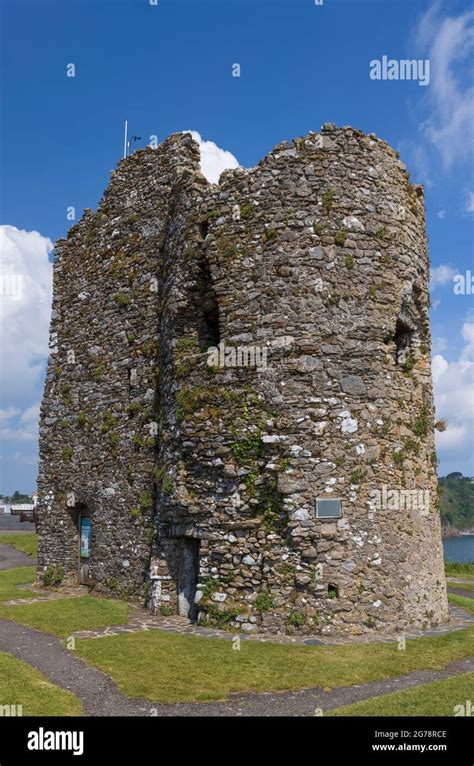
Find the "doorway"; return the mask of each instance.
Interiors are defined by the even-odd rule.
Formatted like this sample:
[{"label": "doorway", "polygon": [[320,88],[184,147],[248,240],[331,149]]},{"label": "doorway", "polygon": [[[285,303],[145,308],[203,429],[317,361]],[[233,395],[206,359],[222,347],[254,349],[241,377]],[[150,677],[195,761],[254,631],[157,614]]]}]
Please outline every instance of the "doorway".
[{"label": "doorway", "polygon": [[178,568],[177,575],[178,597],[178,614],[187,617],[192,621],[196,621],[198,616],[198,606],[195,602],[195,598],[199,574],[199,540],[191,537],[183,537],[178,542]]},{"label": "doorway", "polygon": [[91,533],[92,532],[91,521],[88,510],[82,510],[79,514],[78,518],[79,532],[79,552],[78,575],[78,580],[80,584],[88,584],[89,580],[89,563],[90,555]]}]

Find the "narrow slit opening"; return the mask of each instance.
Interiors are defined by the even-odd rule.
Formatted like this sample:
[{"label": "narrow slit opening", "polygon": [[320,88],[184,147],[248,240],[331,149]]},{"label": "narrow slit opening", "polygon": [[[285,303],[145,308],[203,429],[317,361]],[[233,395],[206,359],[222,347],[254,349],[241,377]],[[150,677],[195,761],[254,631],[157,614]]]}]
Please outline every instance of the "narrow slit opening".
[{"label": "narrow slit opening", "polygon": [[198,286],[199,298],[199,306],[198,337],[200,349],[204,351],[211,346],[218,346],[220,339],[220,334],[219,311],[217,297],[214,287],[212,276],[208,262],[204,259],[202,259],[199,266]]},{"label": "narrow slit opening", "polygon": [[334,584],[330,583],[329,585],[328,583],[328,598],[331,599],[338,598],[339,596],[339,591],[338,587]]},{"label": "narrow slit opening", "polygon": [[396,361],[397,365],[404,365],[407,361],[409,355],[413,347],[414,329],[401,319],[397,319],[395,334],[396,354]]}]

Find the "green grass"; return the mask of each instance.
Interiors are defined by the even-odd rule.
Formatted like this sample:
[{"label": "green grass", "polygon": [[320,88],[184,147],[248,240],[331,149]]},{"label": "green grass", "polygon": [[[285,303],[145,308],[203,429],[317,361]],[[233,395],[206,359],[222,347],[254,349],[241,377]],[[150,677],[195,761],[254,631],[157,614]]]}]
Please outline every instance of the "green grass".
[{"label": "green grass", "polygon": [[82,705],[75,695],[54,685],[45,678],[41,673],[24,662],[7,653],[0,652],[0,705],[22,705],[22,716],[79,716],[83,714]]},{"label": "green grass", "polygon": [[454,604],[465,609],[474,615],[474,599],[453,594],[448,594],[448,598],[449,602]]},{"label": "green grass", "polygon": [[474,563],[459,563],[449,562],[445,561],[445,574],[448,576],[460,577],[468,579],[474,579]]},{"label": "green grass", "polygon": [[7,544],[26,554],[36,557],[37,555],[38,537],[36,533],[33,532],[29,533],[6,533],[0,534],[0,543]]},{"label": "green grass", "polygon": [[29,590],[18,590],[18,586],[33,583],[35,579],[36,573],[35,567],[23,567],[0,571],[0,602],[7,600],[21,598],[30,598],[39,593]]},{"label": "green grass", "polygon": [[8,606],[0,606],[0,617],[49,633],[62,637],[68,636],[75,631],[92,629],[128,623],[129,606],[124,602],[107,599],[101,599],[87,595],[79,598],[72,598],[26,605]]},{"label": "green grass", "polygon": [[314,647],[242,641],[240,651],[233,650],[231,641],[172,634],[156,630],[141,633],[107,637],[94,640],[77,640],[76,650],[85,660],[111,676],[124,694],[143,697],[152,701],[169,702],[224,699],[232,692],[252,692],[294,690],[319,685],[325,688],[365,683],[395,676],[419,669],[443,669],[447,663],[472,655],[474,628],[445,635],[409,640],[404,651],[399,651],[396,644],[355,645]]},{"label": "green grass", "polygon": [[474,673],[467,673],[452,678],[423,685],[402,691],[376,697],[329,711],[325,715],[332,716],[454,716],[456,705],[465,705],[467,701],[471,699],[474,686]]}]

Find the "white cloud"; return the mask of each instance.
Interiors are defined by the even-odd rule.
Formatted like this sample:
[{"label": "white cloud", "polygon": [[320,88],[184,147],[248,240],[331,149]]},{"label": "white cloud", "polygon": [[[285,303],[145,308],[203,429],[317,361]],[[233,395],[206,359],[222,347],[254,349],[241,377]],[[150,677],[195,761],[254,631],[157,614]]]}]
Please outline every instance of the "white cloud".
[{"label": "white cloud", "polygon": [[448,348],[448,342],[446,338],[442,337],[433,338],[432,345],[432,350],[434,354],[439,354]]},{"label": "white cloud", "polygon": [[445,285],[453,280],[454,276],[458,273],[455,269],[450,266],[443,264],[432,269],[430,273],[430,287],[432,290]]},{"label": "white cloud", "polygon": [[6,409],[0,410],[0,427],[7,423],[13,418],[22,413],[19,408],[10,406]]},{"label": "white cloud", "polygon": [[11,407],[6,410],[0,411],[0,439],[5,442],[8,441],[37,441],[40,410],[40,404],[38,403],[27,408],[22,412],[17,408]]},{"label": "white cloud", "polygon": [[5,294],[5,288],[0,296],[0,322],[2,337],[0,360],[2,371],[2,394],[11,406],[18,406],[23,409],[37,398],[37,386],[42,380],[43,371],[48,352],[48,342],[52,289],[52,264],[47,257],[53,246],[50,239],[34,231],[19,230],[13,226],[5,225],[0,227],[1,276],[3,286],[10,284],[13,275],[16,286],[22,289],[15,295]]},{"label": "white cloud", "polygon": [[461,359],[465,360],[474,359],[474,323],[468,322],[464,322],[462,329],[462,334],[463,338],[466,342],[466,345],[462,353]]},{"label": "white cloud", "polygon": [[466,211],[474,214],[474,192],[470,191],[469,191],[467,196],[466,205]]},{"label": "white cloud", "polygon": [[38,458],[37,455],[26,455],[20,452],[15,452],[13,456],[13,461],[19,464],[32,466],[36,466]]},{"label": "white cloud", "polygon": [[217,146],[214,142],[203,140],[199,132],[191,130],[186,132],[191,133],[193,139],[197,141],[199,145],[201,154],[201,171],[210,183],[218,183],[221,173],[225,170],[239,167],[239,162],[232,153]]},{"label": "white cloud", "polygon": [[398,147],[401,155],[410,167],[410,171],[412,176],[418,183],[422,183],[425,187],[430,188],[433,186],[433,181],[429,153],[424,146],[410,139],[406,139],[399,142]]},{"label": "white cloud", "polygon": [[435,355],[432,362],[435,401],[437,418],[447,419],[447,427],[445,431],[436,433],[436,445],[441,462],[449,463],[453,470],[457,466],[466,466],[465,471],[474,472],[472,464],[473,453],[472,446],[472,434],[474,430],[474,323],[465,322],[461,332],[465,345],[457,361],[449,362],[440,354]]},{"label": "white cloud", "polygon": [[1,334],[0,365],[2,370],[0,424],[0,438],[1,442],[36,443],[38,436],[39,400],[42,391],[44,368],[47,359],[52,287],[52,264],[47,257],[53,246],[50,240],[35,231],[24,231],[12,226],[0,226],[1,273],[0,278],[0,318]]},{"label": "white cloud", "polygon": [[444,220],[446,213],[447,212],[443,209],[438,211],[437,216],[439,219]]},{"label": "white cloud", "polygon": [[472,143],[474,116],[474,88],[470,83],[470,59],[474,44],[474,12],[470,11],[452,16],[443,15],[441,2],[436,2],[422,17],[416,31],[417,42],[430,60],[431,80],[427,95],[430,114],[423,127],[426,136],[439,151],[445,168],[449,169],[456,160],[466,160],[466,147]]}]

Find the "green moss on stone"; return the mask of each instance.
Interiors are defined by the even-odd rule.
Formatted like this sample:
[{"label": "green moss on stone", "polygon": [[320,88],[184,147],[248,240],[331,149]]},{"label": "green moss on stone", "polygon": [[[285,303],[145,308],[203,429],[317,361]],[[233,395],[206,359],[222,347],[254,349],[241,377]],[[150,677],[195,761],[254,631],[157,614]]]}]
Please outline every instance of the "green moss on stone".
[{"label": "green moss on stone", "polygon": [[240,209],[240,215],[242,220],[248,220],[252,219],[255,215],[255,206],[251,203],[244,203]]}]

